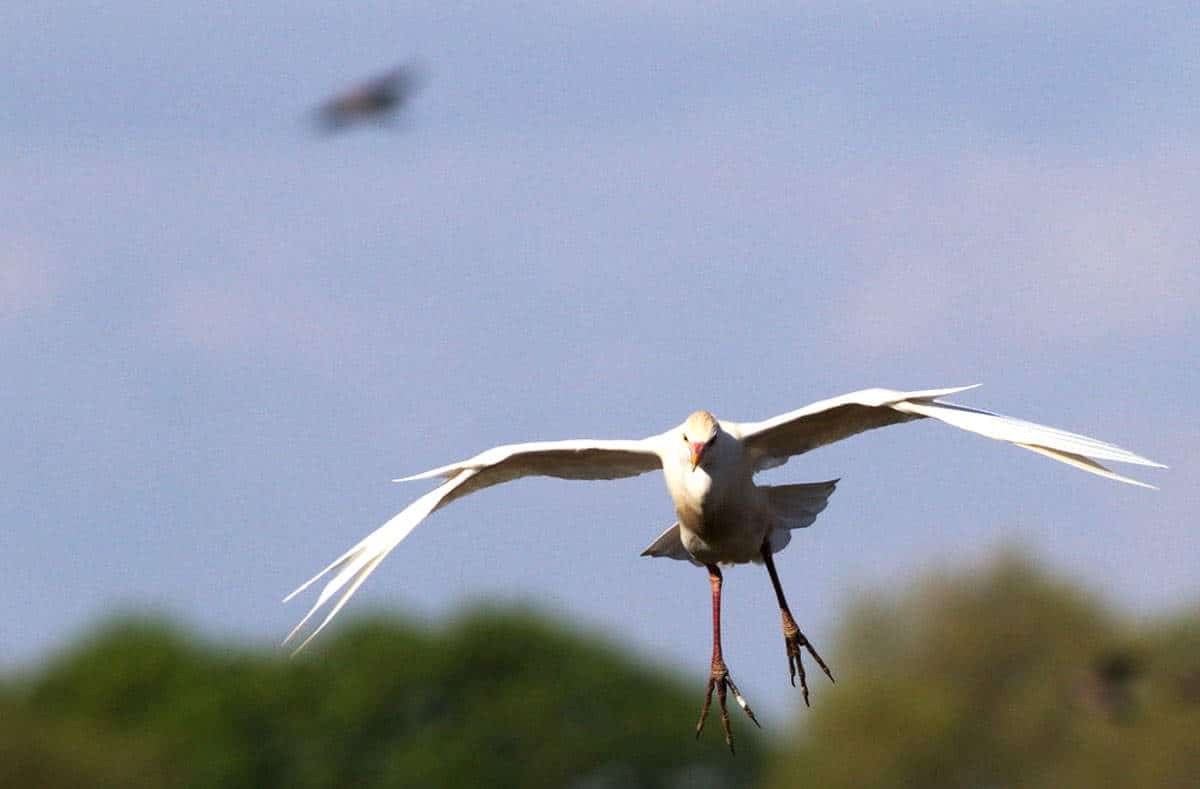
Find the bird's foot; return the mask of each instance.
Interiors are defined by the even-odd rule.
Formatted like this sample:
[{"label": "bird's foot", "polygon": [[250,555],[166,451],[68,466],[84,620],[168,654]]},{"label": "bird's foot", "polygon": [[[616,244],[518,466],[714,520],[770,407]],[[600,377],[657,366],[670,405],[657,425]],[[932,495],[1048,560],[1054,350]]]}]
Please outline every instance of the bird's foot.
[{"label": "bird's foot", "polygon": [[726,704],[727,692],[731,692],[736,702],[757,727],[762,728],[753,711],[732,680],[722,659],[713,660],[710,677],[707,684],[706,693],[699,720],[696,727],[697,739],[703,729],[708,715],[714,690],[716,691],[720,709],[725,741],[731,752],[735,753],[730,721]]},{"label": "bird's foot", "polygon": [[787,652],[791,684],[795,687],[797,675],[799,678],[805,703],[809,707],[809,691],[806,681],[806,674],[801,657],[803,648],[814,658],[831,682],[835,681],[831,671],[806,636],[802,633],[789,613],[786,610],[783,614],[783,631]]}]

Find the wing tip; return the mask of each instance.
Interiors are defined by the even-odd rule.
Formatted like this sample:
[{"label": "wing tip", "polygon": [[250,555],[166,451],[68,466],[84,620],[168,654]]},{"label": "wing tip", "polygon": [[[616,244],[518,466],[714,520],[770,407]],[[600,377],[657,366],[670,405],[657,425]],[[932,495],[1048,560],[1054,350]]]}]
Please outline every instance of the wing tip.
[{"label": "wing tip", "polygon": [[975,383],[973,384],[948,388],[937,390],[927,390],[923,392],[916,393],[918,399],[931,399],[935,400],[938,398],[956,394],[982,387],[983,383]]},{"label": "wing tip", "polygon": [[1158,486],[1129,477],[1122,475],[1114,474],[1106,478],[1108,478],[1120,482],[1147,489],[1157,491],[1161,489]]},{"label": "wing tip", "polygon": [[393,483],[425,480],[438,478],[449,479],[453,477],[466,467],[462,464],[454,464],[429,470],[412,475],[391,479]]},{"label": "wing tip", "polygon": [[1013,441],[1015,445],[1074,467],[1087,472],[1119,482],[1154,490],[1159,490],[1156,486],[1117,473],[1088,456],[1039,445]]}]

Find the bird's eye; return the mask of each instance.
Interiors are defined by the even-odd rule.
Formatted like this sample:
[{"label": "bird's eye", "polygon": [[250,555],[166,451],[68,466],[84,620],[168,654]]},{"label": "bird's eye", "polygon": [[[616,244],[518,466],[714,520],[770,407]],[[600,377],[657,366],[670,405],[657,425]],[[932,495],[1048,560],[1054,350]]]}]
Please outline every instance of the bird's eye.
[{"label": "bird's eye", "polygon": [[688,437],[686,433],[682,433],[682,438],[684,442],[688,442]]}]

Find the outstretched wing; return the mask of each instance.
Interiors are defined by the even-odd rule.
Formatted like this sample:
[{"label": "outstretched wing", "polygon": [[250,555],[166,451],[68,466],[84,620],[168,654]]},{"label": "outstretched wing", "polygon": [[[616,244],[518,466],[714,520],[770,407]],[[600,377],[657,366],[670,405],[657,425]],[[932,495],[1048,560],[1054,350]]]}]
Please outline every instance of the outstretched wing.
[{"label": "outstretched wing", "polygon": [[481,489],[527,476],[548,476],[569,479],[612,479],[637,475],[662,468],[654,437],[637,441],[611,440],[576,440],[529,443],[496,447],[467,460],[438,468],[396,481],[445,478],[445,482],[416,500],[286,597],[287,602],[324,576],[333,573],[310,610],[283,642],[289,643],[325,604],[337,595],[337,600],[321,622],[294,651],[298,652],[326,626],[376,567],[419,523],[436,510],[456,499]]},{"label": "outstretched wing", "polygon": [[759,422],[729,425],[739,433],[758,470],[780,465],[788,458],[872,429],[923,418],[931,418],[993,439],[1005,441],[1101,476],[1144,487],[1154,487],[1114,473],[1096,461],[1106,460],[1158,467],[1163,466],[1120,447],[1081,435],[989,412],[942,401],[938,398],[966,390],[972,387],[906,392],[884,389],[868,389],[826,400]]}]

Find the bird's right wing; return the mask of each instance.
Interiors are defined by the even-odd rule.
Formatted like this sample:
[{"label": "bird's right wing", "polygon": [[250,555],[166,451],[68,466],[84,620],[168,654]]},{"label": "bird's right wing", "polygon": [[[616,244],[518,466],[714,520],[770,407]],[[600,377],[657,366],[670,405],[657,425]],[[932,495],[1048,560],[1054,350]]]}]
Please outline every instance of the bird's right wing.
[{"label": "bird's right wing", "polygon": [[637,475],[661,468],[658,436],[641,440],[575,440],[528,443],[495,447],[472,458],[395,481],[445,478],[441,485],[420,497],[286,597],[285,603],[330,572],[334,574],[324,587],[309,612],[284,640],[285,644],[292,640],[319,610],[337,594],[337,600],[320,624],[294,651],[299,652],[324,628],[389,552],[431,513],[454,500],[481,489],[527,476],[546,476],[570,479],[612,479]]}]

